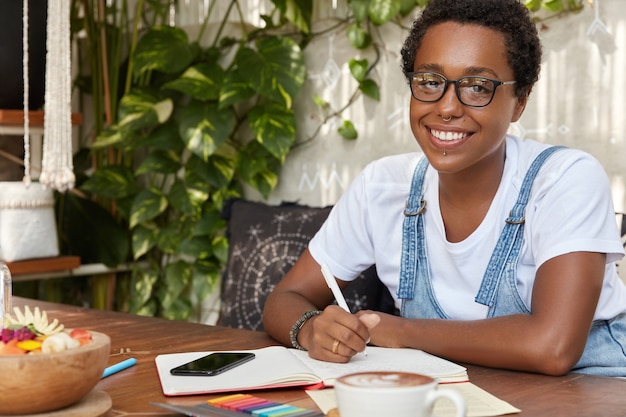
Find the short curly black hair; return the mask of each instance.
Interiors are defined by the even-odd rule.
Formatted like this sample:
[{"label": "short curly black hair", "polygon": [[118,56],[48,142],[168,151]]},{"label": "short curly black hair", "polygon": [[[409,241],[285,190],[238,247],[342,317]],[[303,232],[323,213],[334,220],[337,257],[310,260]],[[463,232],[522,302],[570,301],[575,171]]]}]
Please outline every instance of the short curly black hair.
[{"label": "short curly black hair", "polygon": [[528,95],[539,77],[542,49],[538,34],[537,28],[527,7],[518,0],[431,0],[421,14],[414,22],[401,50],[403,72],[408,81],[408,73],[414,70],[415,57],[425,34],[431,27],[446,22],[454,22],[477,25],[498,31],[504,35],[508,60],[517,81],[515,85],[515,93],[519,98]]}]

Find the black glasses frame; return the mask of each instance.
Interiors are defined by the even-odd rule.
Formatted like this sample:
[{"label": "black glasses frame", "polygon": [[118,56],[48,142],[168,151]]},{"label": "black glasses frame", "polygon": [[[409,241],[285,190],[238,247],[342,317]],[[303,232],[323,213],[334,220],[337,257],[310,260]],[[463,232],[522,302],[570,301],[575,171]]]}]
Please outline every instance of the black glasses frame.
[{"label": "black glasses frame", "polygon": [[[489,105],[492,101],[499,86],[504,85],[511,85],[516,83],[516,81],[502,81],[482,76],[465,76],[455,80],[451,80],[439,73],[433,72],[415,71],[417,72],[408,72],[407,74],[410,80],[409,85],[412,97],[421,102],[425,102],[430,103],[439,101],[445,94],[450,84],[454,84],[456,96],[461,104],[471,107],[480,108]],[[476,105],[465,103],[461,97],[461,94],[459,86],[459,81],[467,78],[479,78],[490,81],[494,84],[494,86],[491,97],[487,103],[480,105]],[[416,96],[413,90],[414,86],[413,79],[416,74],[432,74],[442,78],[444,81],[444,86],[440,95],[437,99],[431,100],[424,100],[417,97]]]}]

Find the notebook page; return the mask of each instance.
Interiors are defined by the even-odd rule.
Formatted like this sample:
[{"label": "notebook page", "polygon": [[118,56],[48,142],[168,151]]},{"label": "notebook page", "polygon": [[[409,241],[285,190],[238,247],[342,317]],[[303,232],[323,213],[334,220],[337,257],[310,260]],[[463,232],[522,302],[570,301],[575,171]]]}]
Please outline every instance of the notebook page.
[{"label": "notebook page", "polygon": [[327,386],[334,385],[334,380],[344,374],[368,371],[399,371],[423,374],[437,379],[441,382],[459,382],[468,380],[466,368],[460,365],[416,349],[402,348],[388,348],[368,346],[367,351],[367,356],[361,353],[356,355],[347,363],[343,364],[320,361],[310,358],[307,352],[293,349],[288,349],[298,358],[315,374],[319,376]]}]

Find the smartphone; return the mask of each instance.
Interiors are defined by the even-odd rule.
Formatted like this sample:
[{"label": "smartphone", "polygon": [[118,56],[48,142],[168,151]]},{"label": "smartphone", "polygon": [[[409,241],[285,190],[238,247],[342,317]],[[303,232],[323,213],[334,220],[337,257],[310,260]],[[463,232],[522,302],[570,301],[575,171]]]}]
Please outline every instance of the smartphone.
[{"label": "smartphone", "polygon": [[198,376],[212,376],[220,374],[226,371],[249,361],[255,358],[255,354],[248,352],[236,353],[238,352],[216,352],[187,363],[171,369],[170,372],[173,375]]}]

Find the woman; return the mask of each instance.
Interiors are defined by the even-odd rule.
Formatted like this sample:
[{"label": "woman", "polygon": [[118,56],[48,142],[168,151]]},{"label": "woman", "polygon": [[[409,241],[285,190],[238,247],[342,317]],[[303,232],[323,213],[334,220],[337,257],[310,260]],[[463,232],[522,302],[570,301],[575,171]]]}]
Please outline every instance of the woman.
[{"label": "woman", "polygon": [[[561,149],[507,135],[508,126],[520,118],[540,70],[541,47],[535,26],[525,6],[516,0],[432,0],[413,26],[402,50],[403,70],[411,89],[410,120],[412,130],[422,153],[390,156],[371,163],[346,191],[306,250],[269,297],[264,310],[264,326],[270,335],[285,344],[308,350],[311,357],[332,362],[346,362],[370,343],[380,346],[417,348],[454,361],[555,375],[573,371],[626,377],[626,288],[617,275],[614,262],[623,256],[607,176],[599,163],[588,154],[572,149]],[[368,311],[353,315],[332,304],[333,298],[319,269],[325,263],[343,289],[366,267],[375,264],[380,277],[395,298],[401,317]]]}]

